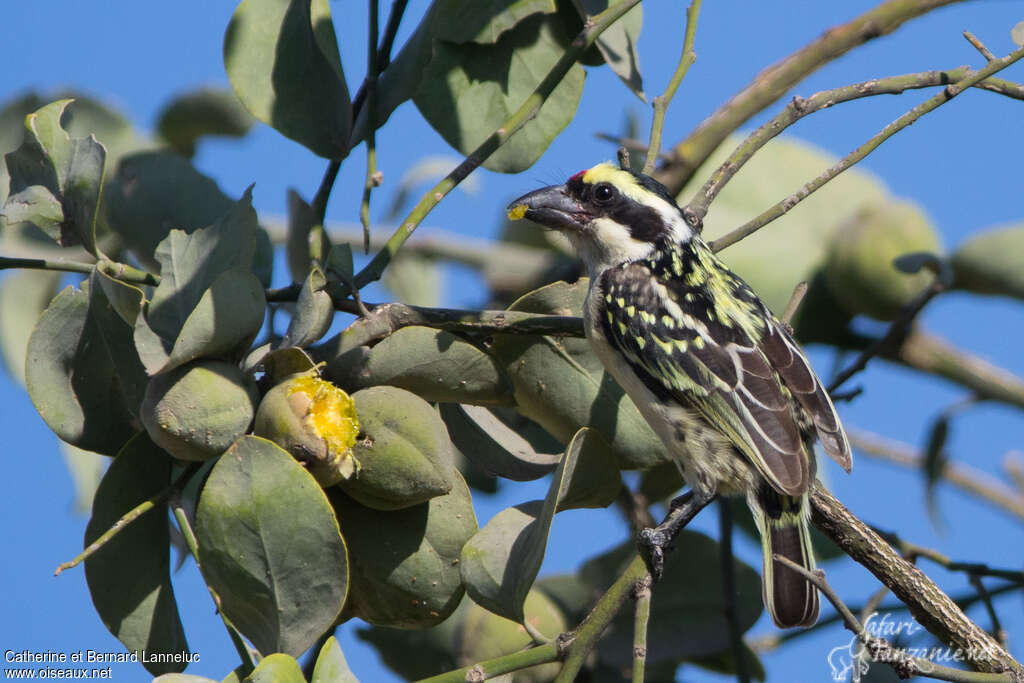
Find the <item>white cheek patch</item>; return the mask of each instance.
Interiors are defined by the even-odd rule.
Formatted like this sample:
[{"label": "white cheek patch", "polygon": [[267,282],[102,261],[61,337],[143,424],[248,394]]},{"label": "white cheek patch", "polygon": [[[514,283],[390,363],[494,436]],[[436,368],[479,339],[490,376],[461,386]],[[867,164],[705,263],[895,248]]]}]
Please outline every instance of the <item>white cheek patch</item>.
[{"label": "white cheek patch", "polygon": [[632,237],[630,228],[607,217],[601,217],[592,221],[588,227],[589,236],[599,250],[603,252],[601,260],[608,264],[612,264],[641,259],[649,255],[654,247],[650,242],[638,240]]}]

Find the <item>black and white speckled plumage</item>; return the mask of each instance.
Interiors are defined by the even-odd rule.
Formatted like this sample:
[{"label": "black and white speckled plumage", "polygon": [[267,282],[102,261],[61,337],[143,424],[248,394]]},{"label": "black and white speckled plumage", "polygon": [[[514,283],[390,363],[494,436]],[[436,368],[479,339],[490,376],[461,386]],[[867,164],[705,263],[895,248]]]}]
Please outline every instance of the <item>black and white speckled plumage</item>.
[{"label": "black and white speckled plumage", "polygon": [[808,532],[806,495],[815,473],[813,443],[816,437],[829,455],[849,471],[851,451],[835,409],[799,346],[744,281],[726,268],[686,223],[676,203],[656,181],[604,163],[572,177],[566,184],[533,192],[510,204],[510,212],[564,232],[583,259],[591,279],[584,318],[588,338],[594,351],[680,463],[689,484],[705,493],[744,494],[759,523],[765,543],[765,603],[780,626],[808,625],[817,619],[818,601],[814,588],[789,569],[773,567],[769,555],[775,551],[813,568]]}]

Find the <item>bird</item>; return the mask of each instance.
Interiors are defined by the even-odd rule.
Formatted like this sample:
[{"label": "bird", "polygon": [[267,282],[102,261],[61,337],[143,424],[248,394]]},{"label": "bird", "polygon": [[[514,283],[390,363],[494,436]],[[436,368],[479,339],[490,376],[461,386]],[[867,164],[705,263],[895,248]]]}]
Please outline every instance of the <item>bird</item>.
[{"label": "bird", "polygon": [[586,336],[594,353],[631,399],[677,463],[692,491],[707,502],[716,496],[744,496],[760,531],[763,555],[762,598],[775,624],[781,628],[811,626],[817,621],[820,599],[812,582],[773,557],[782,556],[813,573],[815,564],[809,533],[809,490],[816,476],[815,441],[849,473],[852,460],[849,442],[833,403],[791,332],[743,280],[721,261],[692,226],[668,190],[652,177],[606,162],[571,176],[564,184],[545,187],[523,195],[507,205],[509,219],[526,219],[565,235],[584,264],[589,280],[583,315]]}]

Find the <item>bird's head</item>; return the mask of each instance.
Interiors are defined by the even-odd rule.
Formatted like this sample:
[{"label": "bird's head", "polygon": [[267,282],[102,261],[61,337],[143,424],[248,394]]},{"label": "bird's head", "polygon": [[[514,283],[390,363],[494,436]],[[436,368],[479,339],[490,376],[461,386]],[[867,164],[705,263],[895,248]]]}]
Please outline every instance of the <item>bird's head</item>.
[{"label": "bird's head", "polygon": [[687,243],[695,236],[684,219],[680,209],[665,187],[650,177],[622,169],[610,163],[603,163],[572,176],[565,184],[546,187],[527,194],[511,202],[507,209],[510,220],[526,218],[548,228],[559,230],[569,238],[593,277],[609,266],[645,258],[667,242]]}]

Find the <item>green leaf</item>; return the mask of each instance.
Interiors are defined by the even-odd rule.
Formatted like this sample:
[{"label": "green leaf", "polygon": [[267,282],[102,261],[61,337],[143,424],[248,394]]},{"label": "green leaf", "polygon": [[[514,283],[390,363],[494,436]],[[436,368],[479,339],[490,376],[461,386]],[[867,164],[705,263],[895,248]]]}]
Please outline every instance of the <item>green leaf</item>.
[{"label": "green leaf", "polygon": [[196,532],[204,578],[221,597],[223,611],[260,652],[283,652],[297,656],[307,650],[338,618],[348,590],[348,555],[335,516],[324,494],[311,475],[284,450],[260,437],[246,436],[238,440],[215,465],[202,492],[196,513]]},{"label": "green leaf", "polygon": [[1014,43],[1019,46],[1024,46],[1024,20],[1015,25],[1011,31],[1011,38]]},{"label": "green leaf", "polygon": [[494,613],[521,624],[524,617],[524,602],[535,580],[544,557],[548,536],[558,504],[566,500],[569,493],[578,496],[579,488],[573,489],[572,482],[583,447],[585,430],[581,430],[574,437],[554,473],[545,500],[521,504],[501,511],[466,544],[462,551],[461,568],[467,592],[474,602]]},{"label": "green leaf", "polygon": [[448,493],[457,477],[454,461],[454,449],[444,425],[432,406],[417,395],[395,387],[379,386],[361,390],[352,395],[363,438],[354,445],[353,451],[358,467],[355,475],[338,483],[338,487],[361,504],[378,510],[393,510],[408,507]]},{"label": "green leaf", "polygon": [[[414,96],[414,101],[426,120],[451,145],[460,152],[468,155],[507,120],[523,103],[562,55],[573,37],[563,32],[561,22],[553,15],[536,15],[521,22],[492,45],[469,43],[459,44],[441,40],[434,41],[432,58],[423,75],[423,84]],[[582,93],[584,74],[583,68],[575,64],[544,103],[535,117],[483,163],[484,167],[497,172],[516,173],[530,167],[572,119]]]},{"label": "green leaf", "polygon": [[334,307],[330,296],[325,290],[327,280],[320,268],[314,265],[300,292],[293,316],[281,345],[285,347],[308,347],[320,339],[329,330],[334,318]]},{"label": "green leaf", "polygon": [[249,346],[262,324],[265,310],[265,300],[262,285],[251,272],[258,226],[251,206],[251,187],[232,210],[211,226],[188,233],[174,229],[160,244],[154,255],[161,265],[161,282],[136,325],[136,343],[150,373],[159,372],[200,356],[229,356]]},{"label": "green leaf", "polygon": [[223,51],[225,67],[235,93],[254,116],[319,155],[330,159],[341,160],[347,155],[352,113],[348,90],[340,61],[334,29],[327,0],[243,0],[236,9],[226,32]]},{"label": "green leaf", "polygon": [[956,249],[951,258],[954,275],[954,287],[974,293],[1001,295],[1024,300],[1024,224],[1015,224],[981,231],[973,235]]},{"label": "green leaf", "polygon": [[205,292],[185,321],[175,341],[167,362],[160,370],[167,370],[198,358],[222,357],[233,358],[242,350],[247,349],[262,326],[266,309],[265,292],[257,277],[244,268],[234,268],[219,275]]},{"label": "green leaf", "polygon": [[[377,97],[377,128],[383,125],[398,106],[413,97],[422,84],[426,84],[424,71],[432,58],[434,40],[438,39],[457,44],[468,43],[492,44],[524,19],[539,12],[552,13],[557,9],[553,0],[491,0],[466,3],[461,0],[441,0],[432,3],[417,28],[378,80]],[[365,138],[369,124],[367,107],[363,107],[354,126],[351,147]]]},{"label": "green leaf", "polygon": [[[85,561],[85,574],[94,605],[107,628],[130,651],[173,654],[188,653],[188,646],[180,619],[170,578],[170,541],[167,504],[163,502],[131,523]],[[84,546],[88,547],[130,510],[164,490],[170,483],[171,461],[164,453],[143,434],[132,439],[112,462],[97,490],[90,520],[85,531]],[[151,674],[183,671],[186,662],[149,662],[143,664]]]},{"label": "green leaf", "polygon": [[352,583],[345,615],[356,616],[374,625],[408,629],[420,629],[438,624],[446,620],[458,606],[464,593],[459,566],[460,552],[467,541],[478,529],[469,489],[456,472],[451,492],[415,506],[393,511],[379,511],[364,507],[342,493],[339,487],[333,487],[328,491],[350,549],[352,561]]},{"label": "green leaf", "polygon": [[15,272],[0,280],[0,349],[5,367],[10,376],[23,385],[25,381],[25,359],[30,335],[39,317],[56,294],[61,277],[60,273],[44,271],[24,270]]},{"label": "green leaf", "polygon": [[[734,678],[737,670],[735,660],[735,655],[731,647],[713,656],[690,658],[688,661],[702,668]],[[766,681],[766,672],[757,652],[752,649],[746,642],[741,642],[742,657],[745,662],[745,669],[753,680]]]},{"label": "green leaf", "polygon": [[[589,426],[601,433],[614,452],[621,468],[647,468],[669,459],[664,446],[614,379],[607,374],[585,339],[500,335],[493,341],[492,352],[512,381],[518,411],[538,423],[563,443],[567,443],[580,427]],[[522,297],[510,306],[510,310],[538,313],[556,313],[562,315],[581,315],[588,282],[583,279],[571,285],[561,282],[543,287]]]},{"label": "green leaf", "polygon": [[[8,222],[28,222],[36,225],[63,246],[79,244],[95,255],[96,221],[106,155],[106,149],[92,136],[85,138],[71,138],[61,126],[61,117],[71,100],[59,100],[25,117],[25,140],[17,150],[5,155],[6,168],[10,176],[10,188],[7,203],[12,205],[12,214],[4,219]],[[58,202],[63,216],[59,222],[53,222],[56,211],[54,200]],[[46,189],[53,198],[46,197]],[[33,209],[39,213],[33,217]]]},{"label": "green leaf", "polygon": [[[654,589],[656,597],[652,602],[648,634],[648,662],[653,665],[666,660],[715,655],[730,647],[729,632],[726,620],[721,579],[721,563],[718,544],[706,535],[684,529],[676,539],[673,551],[666,563],[664,576]],[[739,560],[734,560],[737,620],[742,633],[746,632],[759,618],[763,609],[760,577],[754,569]],[[628,542],[587,562],[580,571],[582,577],[597,591],[605,591],[617,577],[636,552],[634,542]],[[633,613],[626,609],[618,614],[598,648],[601,659],[616,667],[630,667],[632,655]]]},{"label": "green leaf", "polygon": [[212,179],[196,170],[189,160],[175,153],[165,150],[135,153],[122,158],[114,175],[104,188],[104,206],[107,220],[111,228],[147,267],[158,267],[153,255],[158,244],[166,238],[173,227],[188,232],[211,225],[230,211],[235,203],[223,193]]},{"label": "green leaf", "polygon": [[[635,95],[646,102],[639,65],[639,56],[637,50],[643,21],[642,6],[638,4],[602,33],[597,39],[596,44],[605,62]],[[611,3],[607,0],[573,0],[573,4],[584,20],[605,10]]]},{"label": "green leaf", "polygon": [[538,579],[535,583],[534,588],[542,592],[555,603],[564,614],[570,623],[579,623],[584,618],[598,596],[594,592],[591,586],[586,583],[578,574],[550,574]]},{"label": "green leaf", "polygon": [[390,335],[370,349],[363,347],[351,350],[331,360],[325,373],[335,382],[353,388],[384,384],[400,387],[417,394],[429,401],[492,404],[509,401],[511,392],[508,380],[493,358],[475,346],[450,333],[419,326],[408,326]]},{"label": "green leaf", "polygon": [[301,667],[295,657],[280,653],[274,653],[262,659],[257,667],[245,680],[249,683],[306,683]]},{"label": "green leaf", "polygon": [[[311,207],[294,189],[290,188],[287,193],[288,213],[288,228],[285,248],[290,272],[294,282],[302,281],[308,276],[311,262],[309,241],[312,228],[319,223]],[[320,235],[326,235],[321,230]]]},{"label": "green leaf", "polygon": [[562,459],[566,462],[565,478],[569,484],[559,494],[557,511],[581,508],[603,508],[612,504],[617,498],[622,489],[623,483],[614,455],[600,434],[592,429],[582,428],[570,442]]},{"label": "green leaf", "polygon": [[540,454],[520,435],[501,421],[488,408],[458,404],[440,404],[440,411],[454,443],[465,456],[486,471],[516,481],[528,481],[537,479],[554,470],[561,458],[561,454]]},{"label": "green leaf", "polygon": [[273,350],[266,354],[261,361],[269,385],[275,385],[288,376],[300,373],[308,374],[316,370],[317,365],[304,350],[292,347]]},{"label": "green leaf", "polygon": [[224,89],[202,88],[177,96],[164,107],[158,115],[157,130],[173,150],[187,157],[194,156],[197,139],[209,135],[243,137],[251,127],[253,120],[233,92]]},{"label": "green leaf", "polygon": [[940,520],[938,504],[936,496],[936,485],[941,481],[942,475],[949,463],[948,453],[946,447],[949,436],[951,416],[947,411],[938,415],[932,423],[929,429],[926,443],[923,451],[921,468],[925,479],[925,498],[929,513],[934,523],[938,524]]},{"label": "green leaf", "polygon": [[26,384],[35,408],[50,428],[63,440],[81,448],[108,455],[116,454],[138,429],[138,423],[133,415],[145,385],[138,357],[132,349],[130,330],[121,320],[104,295],[101,287],[83,281],[80,289],[67,288],[54,299],[40,317],[29,339],[26,357]]},{"label": "green leaf", "polygon": [[[436,626],[412,630],[377,626],[358,628],[355,632],[357,637],[373,646],[385,665],[405,680],[418,680],[456,669],[459,665],[453,651],[455,634],[464,613],[471,606],[471,601],[463,598],[454,614]],[[410,657],[409,652],[416,652],[416,657]]]},{"label": "green leaf", "polygon": [[318,654],[314,668],[313,675],[310,683],[358,683],[358,678],[353,674],[348,665],[341,648],[335,637],[331,636],[326,641]]}]

